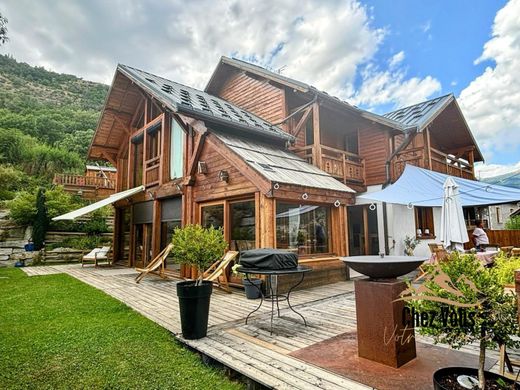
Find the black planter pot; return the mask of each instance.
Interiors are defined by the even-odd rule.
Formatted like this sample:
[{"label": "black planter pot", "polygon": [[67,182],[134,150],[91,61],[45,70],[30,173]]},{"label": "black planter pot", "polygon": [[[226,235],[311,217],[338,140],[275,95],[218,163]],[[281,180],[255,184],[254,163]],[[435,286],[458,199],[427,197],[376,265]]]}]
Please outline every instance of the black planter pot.
[{"label": "black planter pot", "polygon": [[261,290],[262,280],[260,279],[243,279],[243,283],[245,290],[245,294],[247,299],[257,299],[261,297]]},{"label": "black planter pot", "polygon": [[210,302],[210,298],[212,291],[212,282],[207,281],[203,281],[201,286],[196,286],[194,281],[177,282],[177,294],[179,301],[181,322],[182,334],[185,339],[199,339],[205,337],[207,333]]},{"label": "black planter pot", "polygon": [[[446,367],[436,371],[433,376],[433,380],[434,390],[452,390],[452,387],[444,387],[441,383],[442,378],[445,378],[451,375],[467,375],[472,376],[478,379],[478,370],[474,368],[460,367]],[[499,379],[503,380],[507,384],[511,386],[514,382],[508,378],[499,375],[491,372],[485,371],[485,376],[486,380],[493,380],[495,381]],[[520,389],[520,385],[516,384],[515,385],[514,389]]]}]

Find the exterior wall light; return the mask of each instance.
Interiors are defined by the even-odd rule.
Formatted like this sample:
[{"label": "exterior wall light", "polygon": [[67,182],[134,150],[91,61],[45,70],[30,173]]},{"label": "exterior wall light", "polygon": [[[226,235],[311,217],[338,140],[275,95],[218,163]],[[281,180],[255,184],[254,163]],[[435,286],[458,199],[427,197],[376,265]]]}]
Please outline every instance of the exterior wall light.
[{"label": "exterior wall light", "polygon": [[220,181],[223,181],[227,183],[229,182],[229,175],[228,171],[224,170],[220,170],[218,176]]}]

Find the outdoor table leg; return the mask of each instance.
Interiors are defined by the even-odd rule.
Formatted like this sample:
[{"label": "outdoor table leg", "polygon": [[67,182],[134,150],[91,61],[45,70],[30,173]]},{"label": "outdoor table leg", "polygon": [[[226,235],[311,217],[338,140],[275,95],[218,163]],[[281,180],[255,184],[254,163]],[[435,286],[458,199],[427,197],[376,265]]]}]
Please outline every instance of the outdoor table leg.
[{"label": "outdoor table leg", "polygon": [[[260,295],[261,300],[259,305],[258,306],[258,307],[248,314],[246,318],[245,323],[247,325],[248,320],[251,315],[256,312],[260,309],[264,301],[264,295],[260,286],[258,286],[255,284],[253,284],[255,287],[259,289]],[[251,284],[251,281],[248,274],[246,274],[246,278]]]},{"label": "outdoor table leg", "polygon": [[290,302],[290,295],[292,291],[296,288],[303,282],[305,274],[303,273],[302,272],[300,281],[295,285],[290,288],[287,294],[287,297],[286,297],[288,305],[291,310],[302,318],[304,323],[305,327],[307,327],[307,324],[305,319],[303,315],[295,310],[291,305]]}]

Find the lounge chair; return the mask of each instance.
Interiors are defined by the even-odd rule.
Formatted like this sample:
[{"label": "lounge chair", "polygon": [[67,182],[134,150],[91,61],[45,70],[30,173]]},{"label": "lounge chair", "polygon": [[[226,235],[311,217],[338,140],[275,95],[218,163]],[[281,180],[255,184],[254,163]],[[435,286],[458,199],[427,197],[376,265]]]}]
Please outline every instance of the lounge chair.
[{"label": "lounge chair", "polygon": [[156,270],[160,267],[159,276],[164,279],[164,263],[166,259],[170,253],[173,248],[173,244],[170,243],[160,252],[158,256],[151,261],[146,267],[142,268],[136,268],[136,271],[140,273],[135,278],[136,283],[139,283],[147,274]]},{"label": "lounge chair", "polygon": [[[432,255],[431,260],[432,258],[432,262],[438,262],[444,260],[448,255],[447,251],[446,250],[442,244],[434,243],[429,243],[428,246]],[[418,282],[421,279],[427,275],[427,273],[422,265],[420,266],[419,267],[420,273],[414,281],[414,282]]]},{"label": "lounge chair", "polygon": [[110,261],[108,257],[108,254],[111,248],[110,246],[105,246],[101,248],[96,248],[94,249],[90,252],[82,257],[82,267],[83,267],[85,263],[93,263],[96,267],[98,266],[100,261],[103,261],[110,265]]},{"label": "lounge chair", "polygon": [[217,261],[213,264],[204,272],[203,277],[204,280],[213,282],[216,286],[229,293],[231,293],[227,276],[226,269],[234,259],[238,256],[239,252],[237,251],[228,251],[221,259]]}]

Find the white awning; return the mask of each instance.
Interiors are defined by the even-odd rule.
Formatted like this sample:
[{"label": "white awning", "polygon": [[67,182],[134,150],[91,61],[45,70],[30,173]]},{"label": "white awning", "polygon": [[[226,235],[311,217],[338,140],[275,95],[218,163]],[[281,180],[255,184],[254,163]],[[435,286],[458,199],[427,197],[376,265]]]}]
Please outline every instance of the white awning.
[{"label": "white awning", "polygon": [[67,220],[73,220],[83,215],[87,214],[103,207],[114,203],[118,201],[132,196],[145,190],[145,186],[140,186],[134,188],[117,193],[110,196],[102,200],[81,208],[73,211],[53,218],[52,221]]},{"label": "white awning", "polygon": [[[378,201],[396,204],[416,206],[441,207],[444,201],[444,191],[443,186],[446,180],[450,176],[440,173],[420,168],[407,164],[404,171],[398,180],[393,184],[380,191],[368,193],[358,197],[358,198],[374,201]],[[474,180],[470,180],[451,176],[451,177],[459,188],[459,200],[462,206],[472,206],[489,205],[505,203],[515,203],[520,201],[520,189],[509,187],[485,183]]]}]

